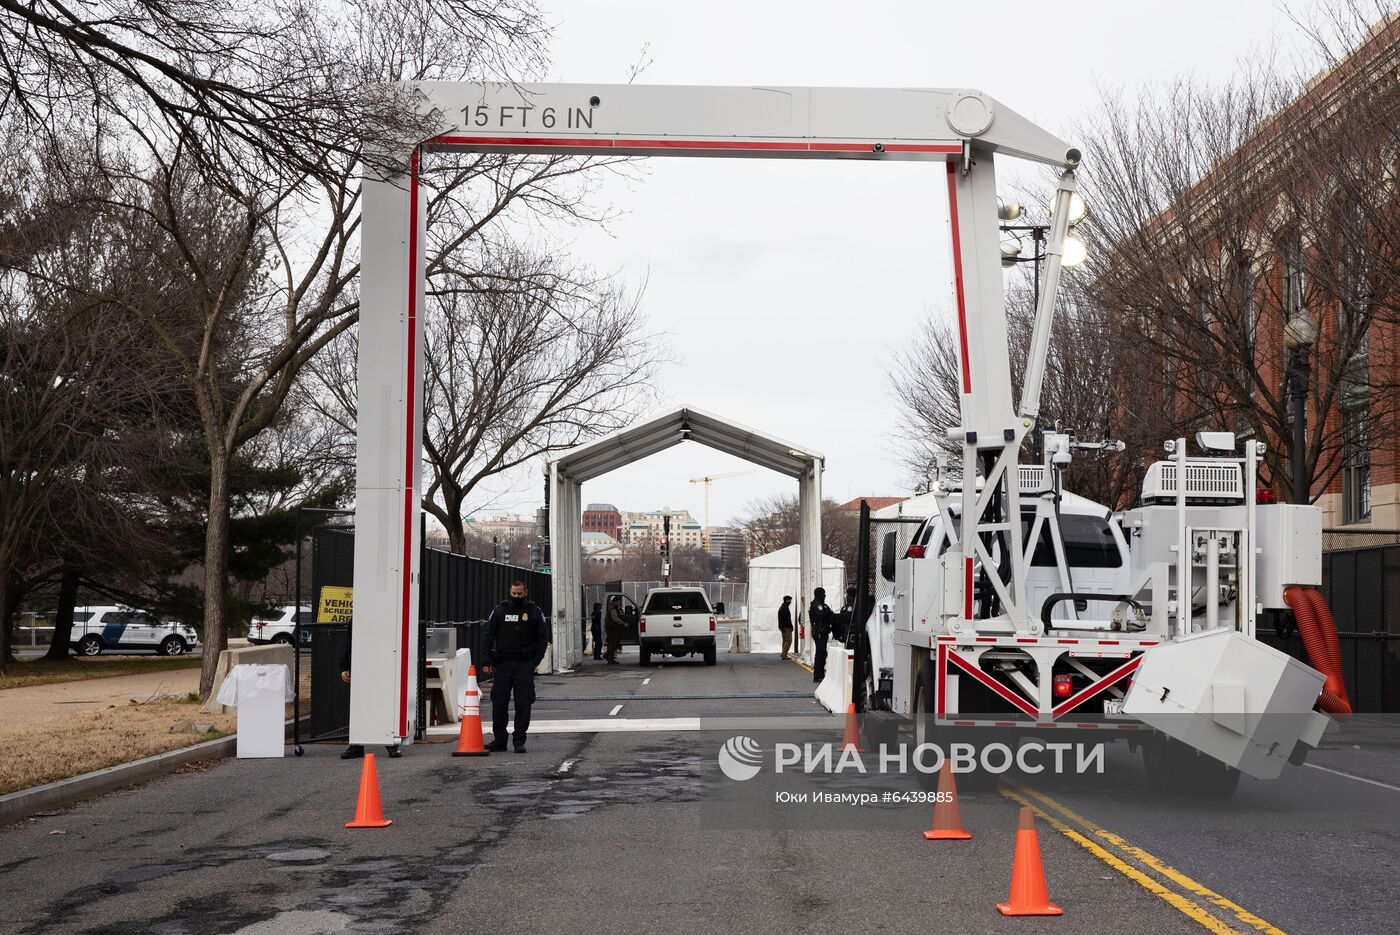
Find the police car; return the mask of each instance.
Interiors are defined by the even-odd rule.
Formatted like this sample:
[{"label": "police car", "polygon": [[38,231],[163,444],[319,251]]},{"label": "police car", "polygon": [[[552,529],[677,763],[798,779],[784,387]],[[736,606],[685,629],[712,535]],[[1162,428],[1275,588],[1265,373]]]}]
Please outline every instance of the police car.
[{"label": "police car", "polygon": [[303,605],[299,610],[293,605],[283,605],[276,608],[276,612],[271,615],[258,615],[251,620],[248,632],[248,641],[254,644],[293,644],[293,627],[299,625],[299,640],[303,647],[311,643],[311,628],[307,625],[311,619],[311,606]]},{"label": "police car", "polygon": [[106,650],[129,651],[153,651],[161,655],[178,656],[195,649],[200,642],[194,628],[173,622],[163,622],[140,610],[119,606],[83,606],[75,609],[69,644],[79,655],[96,656]]}]

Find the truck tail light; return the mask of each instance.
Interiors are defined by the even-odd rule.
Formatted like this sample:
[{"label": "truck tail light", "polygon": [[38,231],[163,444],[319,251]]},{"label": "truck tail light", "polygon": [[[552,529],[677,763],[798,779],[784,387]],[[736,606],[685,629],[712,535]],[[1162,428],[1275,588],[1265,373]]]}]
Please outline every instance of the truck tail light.
[{"label": "truck tail light", "polygon": [[713,616],[709,618],[709,628],[712,633],[716,630],[716,620]]},{"label": "truck tail light", "polygon": [[646,620],[644,617],[639,619],[639,633],[646,633]]},{"label": "truck tail light", "polygon": [[1072,694],[1073,690],[1072,676],[1067,674],[1054,675],[1053,684],[1053,695],[1057,698],[1067,698]]},{"label": "truck tail light", "polygon": [[921,559],[925,557],[926,549],[924,545],[910,545],[906,552],[906,558],[910,558]]}]

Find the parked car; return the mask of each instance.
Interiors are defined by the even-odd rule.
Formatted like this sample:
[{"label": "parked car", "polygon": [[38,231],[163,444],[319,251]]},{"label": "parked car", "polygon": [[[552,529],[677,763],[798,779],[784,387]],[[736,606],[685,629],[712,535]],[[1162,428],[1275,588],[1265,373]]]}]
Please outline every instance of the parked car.
[{"label": "parked car", "polygon": [[300,645],[309,646],[311,641],[311,606],[303,605],[299,610],[293,605],[282,605],[277,608],[275,614],[255,616],[249,624],[248,641],[254,644],[292,644],[294,625],[299,632]]},{"label": "parked car", "polygon": [[123,606],[89,606],[75,607],[73,625],[68,645],[80,655],[95,656],[107,650],[126,651],[153,651],[161,655],[178,656],[196,649],[199,644],[198,634],[193,628],[171,621],[161,621],[145,611]]},{"label": "parked car", "polygon": [[645,599],[639,622],[640,665],[649,666],[653,654],[679,657],[702,653],[705,665],[716,665],[716,615],[704,589],[692,587],[651,588]]}]

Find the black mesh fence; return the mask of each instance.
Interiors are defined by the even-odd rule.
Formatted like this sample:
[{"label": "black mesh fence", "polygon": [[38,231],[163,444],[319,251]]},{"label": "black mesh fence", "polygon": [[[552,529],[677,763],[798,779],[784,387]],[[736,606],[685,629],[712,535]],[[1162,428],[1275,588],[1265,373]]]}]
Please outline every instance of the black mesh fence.
[{"label": "black mesh fence", "polygon": [[[336,603],[349,593],[335,590],[354,586],[354,529],[343,516],[309,529],[310,593],[301,596],[299,603],[310,608],[308,629],[310,637],[298,653],[295,706],[299,740],[320,741],[344,740],[348,736],[350,688],[341,676],[350,646],[352,622]],[[547,573],[424,548],[420,568],[417,721],[420,736],[428,720],[426,677],[430,655],[447,654],[463,647],[471,650],[473,660],[480,657],[485,621],[496,604],[507,597],[512,581],[522,580],[548,619],[552,609],[551,580]],[[299,730],[306,717],[304,736]]]}]

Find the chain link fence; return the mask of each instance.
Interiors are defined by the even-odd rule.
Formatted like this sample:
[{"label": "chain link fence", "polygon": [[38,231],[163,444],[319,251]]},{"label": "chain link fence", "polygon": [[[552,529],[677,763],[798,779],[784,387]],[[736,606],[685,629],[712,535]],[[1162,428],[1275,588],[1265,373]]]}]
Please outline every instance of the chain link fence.
[{"label": "chain link fence", "polygon": [[1360,549],[1375,548],[1387,546],[1400,546],[1400,530],[1390,530],[1329,528],[1323,530],[1322,547],[1324,553]]},{"label": "chain link fence", "polygon": [[[748,582],[710,581],[705,582],[671,581],[670,587],[697,587],[705,591],[712,605],[725,604],[725,617],[746,617],[748,591]],[[585,613],[589,611],[595,603],[605,604],[607,594],[622,593],[640,607],[648,591],[666,585],[662,580],[649,581],[617,581],[584,586]]]}]

